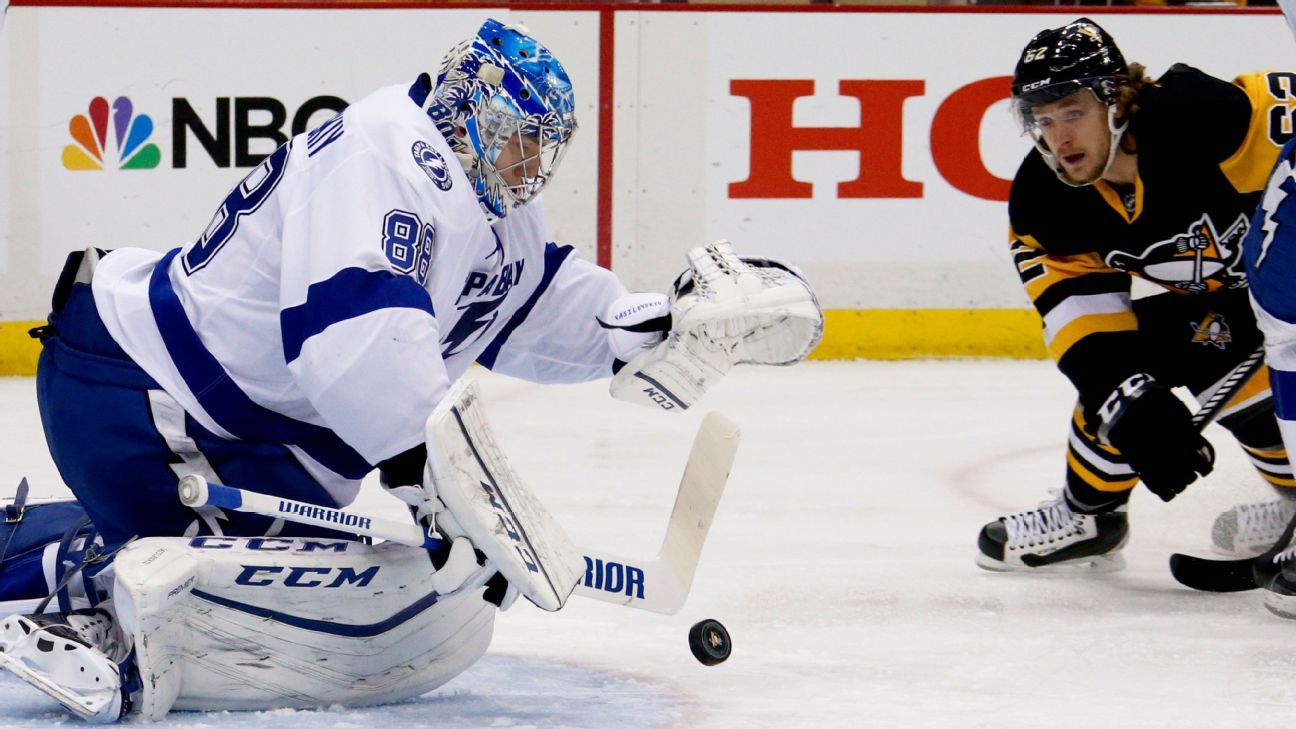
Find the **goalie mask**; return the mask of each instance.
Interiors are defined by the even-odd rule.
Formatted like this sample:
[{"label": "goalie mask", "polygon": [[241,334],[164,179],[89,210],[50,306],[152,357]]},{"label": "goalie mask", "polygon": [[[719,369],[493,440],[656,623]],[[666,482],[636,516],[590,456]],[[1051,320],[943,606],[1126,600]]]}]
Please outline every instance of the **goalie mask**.
[{"label": "goalie mask", "polygon": [[1109,34],[1089,19],[1081,18],[1067,25],[1038,33],[1026,46],[1015,69],[1011,87],[1013,113],[1022,131],[1030,136],[1046,163],[1063,182],[1072,186],[1083,186],[1093,182],[1077,182],[1067,175],[1043,138],[1043,128],[1034,111],[1040,107],[1079,92],[1090,92],[1106,107],[1110,144],[1106,160],[1098,179],[1109,170],[1128,125],[1128,119],[1118,119],[1119,110],[1118,99],[1121,86],[1128,81],[1129,73],[1126,61]]},{"label": "goalie mask", "polygon": [[513,208],[534,198],[553,175],[576,128],[572,87],[568,75],[559,62],[520,25],[505,25],[493,19],[486,21],[475,36],[457,45],[448,53],[437,76],[436,85],[429,100],[428,113],[459,158],[485,211],[495,218],[503,217]]}]

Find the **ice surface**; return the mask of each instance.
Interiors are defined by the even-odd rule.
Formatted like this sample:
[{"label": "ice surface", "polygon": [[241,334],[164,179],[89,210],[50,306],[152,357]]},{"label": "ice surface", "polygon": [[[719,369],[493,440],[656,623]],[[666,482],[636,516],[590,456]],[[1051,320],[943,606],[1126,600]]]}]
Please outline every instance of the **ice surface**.
[{"label": "ice surface", "polygon": [[[1140,489],[1133,499],[1126,571],[1096,578],[989,574],[972,565],[976,533],[985,520],[1032,506],[1059,484],[1072,394],[1064,378],[1047,362],[808,363],[789,369],[738,368],[694,412],[673,417],[608,399],[604,384],[540,387],[478,371],[492,423],[517,469],[577,541],[620,553],[652,555],[657,548],[694,430],[706,408],[722,411],[743,427],[743,441],[689,600],[681,614],[670,618],[577,598],[555,615],[521,603],[500,617],[489,656],[466,674],[419,700],[384,708],[171,715],[166,727],[604,727],[809,728],[848,727],[1015,728],[1169,727],[1212,729],[1292,726],[1296,697],[1296,625],[1265,613],[1256,594],[1208,595],[1178,587],[1168,575],[1165,556],[1180,549],[1206,554],[1212,518],[1235,502],[1267,498],[1267,492],[1223,430],[1209,430],[1221,456],[1216,473],[1167,506]],[[1,481],[30,476],[34,494],[56,494],[57,475],[43,446],[31,379],[0,380]],[[0,728],[77,724],[23,683],[0,678]],[[685,642],[688,626],[705,616],[723,620],[734,637],[734,654],[727,663],[707,669],[694,661]],[[400,511],[369,490],[361,499]]]}]

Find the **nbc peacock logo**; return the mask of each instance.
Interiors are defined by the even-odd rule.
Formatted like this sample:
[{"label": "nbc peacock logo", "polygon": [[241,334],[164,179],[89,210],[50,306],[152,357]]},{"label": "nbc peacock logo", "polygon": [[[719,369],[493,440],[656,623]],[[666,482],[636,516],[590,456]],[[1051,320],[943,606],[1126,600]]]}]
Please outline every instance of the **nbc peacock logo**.
[{"label": "nbc peacock logo", "polygon": [[[130,97],[120,96],[110,105],[104,97],[96,97],[90,102],[87,114],[77,114],[69,121],[69,132],[75,143],[63,147],[62,164],[67,170],[101,170],[108,166],[123,169],[151,169],[159,166],[161,155],[158,145],[147,142],[154,130],[153,120],[146,114],[135,114]],[[113,150],[116,154],[114,159],[110,154],[108,134],[111,120]]]}]

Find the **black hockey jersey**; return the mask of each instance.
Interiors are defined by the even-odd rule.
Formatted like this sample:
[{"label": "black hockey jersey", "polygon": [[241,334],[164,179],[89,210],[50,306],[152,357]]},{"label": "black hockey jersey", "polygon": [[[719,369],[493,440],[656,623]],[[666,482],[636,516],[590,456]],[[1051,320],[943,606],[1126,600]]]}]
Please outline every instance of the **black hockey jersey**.
[{"label": "black hockey jersey", "polygon": [[1296,134],[1296,74],[1283,72],[1247,74],[1229,83],[1184,65],[1176,65],[1155,83],[1143,87],[1131,129],[1138,147],[1138,175],[1132,190],[1120,191],[1105,181],[1074,188],[1060,181],[1035,149],[1025,158],[1013,182],[1009,204],[1011,251],[1024,287],[1043,318],[1046,348],[1085,399],[1103,397],[1130,374],[1145,370],[1142,338],[1130,302],[1131,276],[1137,276],[1184,295],[1246,296],[1241,244],[1280,146]]}]

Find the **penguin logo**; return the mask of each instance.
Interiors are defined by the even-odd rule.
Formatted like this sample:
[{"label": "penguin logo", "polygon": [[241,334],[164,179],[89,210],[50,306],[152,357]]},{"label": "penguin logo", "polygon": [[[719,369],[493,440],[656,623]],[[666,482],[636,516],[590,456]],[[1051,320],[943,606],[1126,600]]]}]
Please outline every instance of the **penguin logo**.
[{"label": "penguin logo", "polygon": [[1116,250],[1107,255],[1106,262],[1111,267],[1188,294],[1239,288],[1246,285],[1241,253],[1243,240],[1249,228],[1246,216],[1241,214],[1222,236],[1218,234],[1209,215],[1204,214],[1199,220],[1190,225],[1188,231],[1148,246],[1141,255]]},{"label": "penguin logo", "polygon": [[1199,343],[1205,346],[1214,346],[1222,350],[1232,341],[1231,330],[1222,316],[1210,311],[1200,324],[1190,324],[1194,332],[1192,343]]}]

